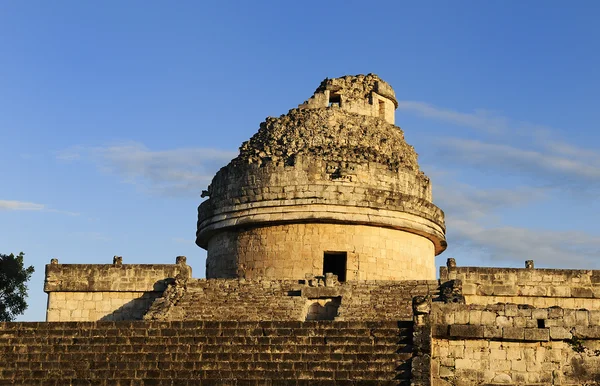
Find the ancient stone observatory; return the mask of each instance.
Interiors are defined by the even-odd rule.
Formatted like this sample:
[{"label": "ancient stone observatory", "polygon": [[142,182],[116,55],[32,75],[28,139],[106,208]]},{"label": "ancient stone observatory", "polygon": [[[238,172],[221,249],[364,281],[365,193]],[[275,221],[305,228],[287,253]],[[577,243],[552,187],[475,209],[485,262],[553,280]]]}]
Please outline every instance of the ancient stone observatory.
[{"label": "ancient stone observatory", "polygon": [[207,278],[239,278],[303,279],[308,275],[336,274],[340,280],[382,280],[435,279],[434,257],[446,248],[444,213],[432,203],[430,180],[419,170],[416,151],[405,142],[402,130],[393,124],[397,103],[393,89],[374,74],[324,80],[308,101],[278,118],[269,117],[250,140],[242,144],[239,155],[217,173],[203,196],[210,197],[200,204],[196,244],[208,251],[206,272]]}]

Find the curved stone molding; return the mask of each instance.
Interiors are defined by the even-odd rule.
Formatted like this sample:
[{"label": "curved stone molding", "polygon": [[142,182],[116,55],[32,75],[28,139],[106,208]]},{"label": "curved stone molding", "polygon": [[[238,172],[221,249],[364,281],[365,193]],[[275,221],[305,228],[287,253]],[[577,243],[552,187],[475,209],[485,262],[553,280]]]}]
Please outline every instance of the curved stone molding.
[{"label": "curved stone molding", "polygon": [[425,218],[407,213],[375,209],[333,205],[307,204],[303,205],[279,206],[263,206],[242,210],[223,213],[205,220],[199,226],[198,238],[200,247],[207,248],[209,239],[217,232],[228,228],[271,225],[276,225],[295,222],[300,223],[306,222],[366,225],[391,228],[423,236],[434,244],[436,256],[441,253],[448,247],[445,240],[443,224],[439,224]]}]

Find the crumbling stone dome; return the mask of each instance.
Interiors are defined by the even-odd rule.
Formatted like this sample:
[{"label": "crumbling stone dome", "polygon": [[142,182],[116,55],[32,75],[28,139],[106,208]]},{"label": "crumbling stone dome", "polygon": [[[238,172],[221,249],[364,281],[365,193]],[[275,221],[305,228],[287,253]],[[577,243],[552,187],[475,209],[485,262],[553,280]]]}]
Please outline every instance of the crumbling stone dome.
[{"label": "crumbling stone dome", "polygon": [[206,274],[208,278],[237,277],[283,279],[304,279],[306,275],[321,275],[327,272],[337,273],[339,280],[380,280],[435,279],[434,257],[446,248],[444,213],[432,203],[430,180],[419,170],[415,149],[405,142],[402,130],[394,124],[394,113],[397,103],[393,89],[374,74],[325,79],[308,101],[278,118],[267,118],[254,136],[240,147],[240,154],[216,174],[205,194],[210,197],[199,206],[197,244],[208,251]]}]

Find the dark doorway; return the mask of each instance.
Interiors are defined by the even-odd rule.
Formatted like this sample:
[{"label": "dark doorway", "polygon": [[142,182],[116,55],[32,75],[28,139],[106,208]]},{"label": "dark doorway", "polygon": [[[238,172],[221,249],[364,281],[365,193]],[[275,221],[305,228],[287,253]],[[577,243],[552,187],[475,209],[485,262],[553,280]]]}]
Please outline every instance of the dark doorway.
[{"label": "dark doorway", "polygon": [[332,273],[338,277],[338,282],[345,282],[346,280],[347,252],[324,252],[323,269],[323,276],[327,273]]}]

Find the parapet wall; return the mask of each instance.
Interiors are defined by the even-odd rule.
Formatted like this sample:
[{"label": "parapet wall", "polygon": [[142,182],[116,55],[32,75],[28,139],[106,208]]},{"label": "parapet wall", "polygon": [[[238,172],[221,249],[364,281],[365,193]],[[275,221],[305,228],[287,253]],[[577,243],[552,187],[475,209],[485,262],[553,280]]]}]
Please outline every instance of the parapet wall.
[{"label": "parapet wall", "polygon": [[67,321],[130,320],[141,319],[152,303],[166,289],[168,282],[178,275],[191,276],[191,268],[185,264],[185,258],[178,257],[179,264],[152,264],[148,265],[136,264],[59,264],[55,262],[46,266],[46,275],[44,289],[48,294],[47,321]]},{"label": "parapet wall", "polygon": [[440,279],[441,283],[453,280],[459,280],[462,284],[462,292],[467,304],[487,304],[504,303],[527,304],[537,307],[546,307],[557,306],[565,308],[571,308],[600,309],[600,270],[539,269],[533,268],[493,268],[471,267],[440,267]]},{"label": "parapet wall", "polygon": [[539,308],[516,304],[474,305],[433,303],[431,315],[432,327],[432,368],[433,385],[441,386],[458,385],[462,386],[507,384],[512,385],[597,385],[600,379],[600,311],[564,309],[559,307]]}]

